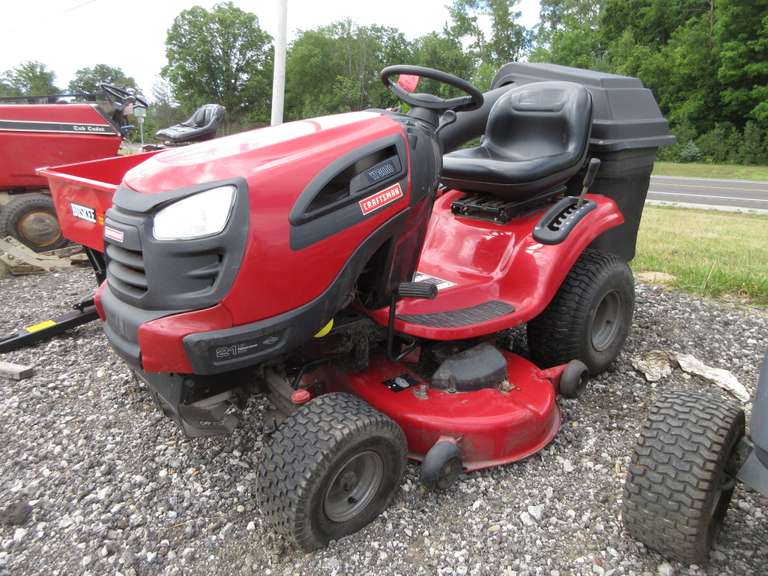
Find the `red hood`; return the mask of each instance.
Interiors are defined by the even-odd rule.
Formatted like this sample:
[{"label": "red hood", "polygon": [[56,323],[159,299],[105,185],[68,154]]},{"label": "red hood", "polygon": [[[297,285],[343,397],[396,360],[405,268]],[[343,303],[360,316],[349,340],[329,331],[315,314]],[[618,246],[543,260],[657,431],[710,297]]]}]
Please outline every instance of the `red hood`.
[{"label": "red hood", "polygon": [[185,147],[168,150],[155,155],[126,173],[123,182],[134,190],[145,193],[159,193],[200,184],[238,177],[250,180],[253,175],[261,170],[287,162],[300,162],[302,157],[311,154],[314,147],[325,142],[329,133],[338,128],[357,123],[368,123],[382,117],[378,112],[351,112],[289,123],[245,132]]}]

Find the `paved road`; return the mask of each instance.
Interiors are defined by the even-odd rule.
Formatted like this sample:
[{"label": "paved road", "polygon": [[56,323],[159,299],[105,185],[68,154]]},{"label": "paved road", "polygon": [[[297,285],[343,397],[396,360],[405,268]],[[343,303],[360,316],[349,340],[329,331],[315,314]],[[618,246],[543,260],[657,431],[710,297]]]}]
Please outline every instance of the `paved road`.
[{"label": "paved road", "polygon": [[722,180],[698,178],[661,176],[652,176],[648,198],[653,201],[734,210],[758,210],[768,212],[768,182],[761,182],[742,180]]}]

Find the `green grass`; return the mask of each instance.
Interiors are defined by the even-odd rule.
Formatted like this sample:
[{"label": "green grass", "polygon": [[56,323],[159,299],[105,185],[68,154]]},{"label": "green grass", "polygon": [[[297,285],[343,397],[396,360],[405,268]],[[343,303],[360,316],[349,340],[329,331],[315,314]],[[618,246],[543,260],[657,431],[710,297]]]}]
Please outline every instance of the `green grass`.
[{"label": "green grass", "polygon": [[636,272],[655,271],[668,273],[676,277],[672,285],[686,291],[710,297],[734,296],[762,306],[768,305],[768,216],[764,215],[651,206],[645,207],[638,239],[637,254],[632,266]]},{"label": "green grass", "polygon": [[659,176],[675,176],[722,179],[738,179],[762,181],[768,181],[768,166],[723,165],[721,164],[687,163],[655,162],[653,174]]}]

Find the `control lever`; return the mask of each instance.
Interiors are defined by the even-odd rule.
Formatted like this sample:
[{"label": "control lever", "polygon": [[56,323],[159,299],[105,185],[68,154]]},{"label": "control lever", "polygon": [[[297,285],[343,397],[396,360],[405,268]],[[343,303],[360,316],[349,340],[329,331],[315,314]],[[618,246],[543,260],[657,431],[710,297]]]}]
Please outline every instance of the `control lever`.
[{"label": "control lever", "polygon": [[398,296],[402,298],[434,299],[438,295],[438,290],[435,284],[423,282],[403,282],[398,285],[397,292]]},{"label": "control lever", "polygon": [[394,350],[394,340],[395,332],[394,328],[396,303],[399,298],[408,298],[431,299],[437,298],[438,292],[437,285],[424,282],[401,282],[393,293],[390,303],[387,331],[387,354],[390,359],[394,361],[400,361],[413,351],[417,346],[417,340],[413,338],[410,344],[396,354]]},{"label": "control lever", "polygon": [[601,161],[596,158],[591,158],[582,184],[582,189],[579,196],[578,206],[582,206],[585,201],[584,197],[591,187],[595,179],[601,165]]}]

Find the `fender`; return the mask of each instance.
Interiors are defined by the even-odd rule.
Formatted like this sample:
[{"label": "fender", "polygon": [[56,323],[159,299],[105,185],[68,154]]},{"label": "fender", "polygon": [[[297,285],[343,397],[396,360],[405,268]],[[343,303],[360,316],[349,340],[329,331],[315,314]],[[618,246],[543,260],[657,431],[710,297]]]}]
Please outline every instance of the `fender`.
[{"label": "fender", "polygon": [[[590,194],[586,196],[597,206],[580,220],[561,243],[544,245],[533,237],[534,228],[546,212],[546,208],[515,218],[505,225],[455,216],[451,211],[451,203],[462,195],[457,191],[449,191],[436,201],[417,272],[435,278],[439,288],[438,298],[431,300],[403,299],[397,303],[395,329],[408,335],[437,340],[451,340],[483,336],[524,323],[539,315],[550,302],[581,253],[604,232],[623,223],[623,215],[614,201],[606,196]],[[387,325],[388,307],[370,313],[379,324]]]}]

